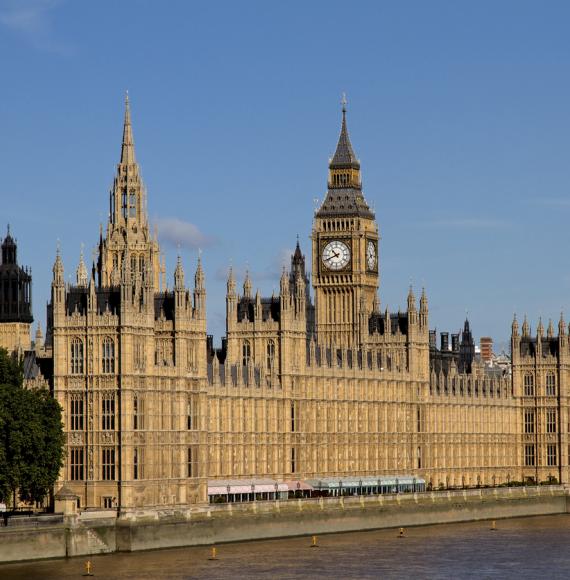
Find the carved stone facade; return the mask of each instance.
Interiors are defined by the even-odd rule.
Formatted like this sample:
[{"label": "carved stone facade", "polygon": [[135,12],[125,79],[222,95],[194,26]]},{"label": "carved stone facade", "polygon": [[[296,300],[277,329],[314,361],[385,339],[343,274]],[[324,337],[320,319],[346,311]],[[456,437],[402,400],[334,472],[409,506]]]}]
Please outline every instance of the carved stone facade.
[{"label": "carved stone facade", "polygon": [[[461,341],[437,350],[428,325],[428,300],[423,290],[419,303],[410,287],[405,313],[381,309],[379,297],[379,229],[361,188],[360,166],[349,140],[344,106],[340,139],[329,167],[328,194],[315,214],[312,237],[313,302],[304,257],[298,243],[289,270],[282,273],[279,294],[267,298],[254,291],[248,274],[239,294],[233,272],[229,270],[226,301],[227,329],[220,349],[206,335],[206,291],[202,266],[198,260],[192,293],[186,288],[181,260],[177,261],[172,291],[165,289],[165,269],[157,239],[150,234],[145,205],[146,196],[134,152],[129,106],[127,101],[120,163],[110,196],[110,216],[105,233],[100,233],[98,258],[89,274],[81,256],[75,285],[65,285],[61,256],[55,260],[45,348],[53,351],[53,391],[64,410],[67,451],[61,482],[80,497],[81,507],[119,507],[124,513],[144,507],[180,506],[207,501],[207,479],[267,477],[284,480],[351,475],[419,475],[434,487],[492,485],[528,478],[568,480],[568,420],[567,396],[569,347],[564,328],[560,337],[533,341],[513,330],[513,377],[491,371],[473,360],[474,348],[468,326]],[[525,451],[532,438],[537,464],[531,469],[525,463]],[[525,412],[535,411],[535,432],[524,433]],[[556,395],[542,393],[551,373],[556,375]],[[526,396],[522,386],[530,373],[537,388]],[[557,445],[556,462],[546,465],[553,444]],[[556,409],[556,430],[552,433],[551,409]]]}]

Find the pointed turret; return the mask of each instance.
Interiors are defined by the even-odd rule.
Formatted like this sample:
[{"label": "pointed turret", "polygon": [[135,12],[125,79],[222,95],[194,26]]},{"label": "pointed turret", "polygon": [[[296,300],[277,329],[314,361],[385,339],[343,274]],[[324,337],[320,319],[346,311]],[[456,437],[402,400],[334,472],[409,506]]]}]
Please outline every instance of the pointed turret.
[{"label": "pointed turret", "polygon": [[233,271],[233,268],[230,266],[228,274],[227,285],[227,295],[230,296],[235,295],[236,291],[236,283]]},{"label": "pointed turret", "polygon": [[13,265],[17,264],[17,246],[15,241],[11,235],[10,229],[10,225],[8,223],[7,228],[7,234],[2,243],[1,250],[2,248],[2,264],[5,265],[11,264]]},{"label": "pointed turret", "polygon": [[564,318],[563,312],[561,312],[559,322],[559,336],[561,337],[566,335],[566,326]]},{"label": "pointed turret", "polygon": [[174,274],[174,287],[175,291],[179,291],[184,290],[185,286],[184,287],[185,281],[185,276],[183,267],[180,254],[177,258],[177,263]]},{"label": "pointed turret", "polygon": [[516,315],[515,313],[514,316],[512,324],[512,337],[518,337],[519,333],[519,326]]},{"label": "pointed turret", "polygon": [[554,328],[553,324],[552,319],[549,319],[549,323],[547,329],[547,337],[549,338],[553,338],[554,336]]},{"label": "pointed turret", "polygon": [[537,328],[537,337],[541,338],[544,334],[544,327],[542,322],[542,318],[540,316],[539,321]]},{"label": "pointed turret", "polygon": [[84,262],[83,249],[82,246],[80,253],[80,258],[78,266],[76,272],[76,282],[77,286],[82,287],[87,287],[88,277],[86,266]]},{"label": "pointed turret", "polygon": [[417,318],[416,299],[413,290],[412,286],[410,284],[407,300],[408,319],[411,324],[417,324]]},{"label": "pointed turret", "polygon": [[44,343],[44,339],[42,331],[40,322],[38,322],[38,323],[35,335],[34,348],[36,353],[38,353],[43,349]]},{"label": "pointed turret", "polygon": [[427,328],[428,322],[428,302],[426,293],[424,288],[422,288],[422,294],[420,300],[420,323],[422,327]]},{"label": "pointed turret", "polygon": [[205,297],[206,293],[205,286],[205,275],[202,267],[201,256],[198,256],[197,266],[194,278],[194,306],[197,312],[198,318],[205,318]]},{"label": "pointed turret", "polygon": [[249,270],[246,270],[245,279],[244,278],[243,289],[243,296],[246,298],[251,298],[252,296],[252,284],[249,273]]},{"label": "pointed turret", "polygon": [[58,244],[56,255],[56,259],[52,270],[53,274],[53,281],[54,285],[64,285],[64,271],[63,262],[61,258],[60,249]]},{"label": "pointed turret", "polygon": [[525,337],[529,337],[530,335],[530,326],[527,320],[527,318],[526,314],[525,314],[522,327],[522,336]]},{"label": "pointed turret", "polygon": [[204,272],[202,266],[201,256],[198,256],[197,266],[194,279],[195,285],[195,289],[201,291],[205,290],[205,277]]},{"label": "pointed turret", "polygon": [[343,94],[342,105],[342,121],[340,134],[335,153],[330,163],[331,169],[346,168],[360,169],[360,163],[355,154],[351,143],[347,127],[346,116],[346,108],[347,102],[345,97]]}]

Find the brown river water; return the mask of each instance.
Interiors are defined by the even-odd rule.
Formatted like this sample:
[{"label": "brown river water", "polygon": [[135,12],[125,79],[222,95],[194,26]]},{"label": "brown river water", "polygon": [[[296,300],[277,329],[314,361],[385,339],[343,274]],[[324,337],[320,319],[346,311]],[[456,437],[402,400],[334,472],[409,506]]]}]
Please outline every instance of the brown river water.
[{"label": "brown river water", "polygon": [[[491,523],[487,521],[469,523],[408,528],[405,538],[398,538],[398,530],[387,530],[318,536],[318,548],[311,548],[311,537],[217,545],[217,560],[209,561],[210,548],[204,547],[103,555],[90,557],[95,578],[110,579],[299,579],[393,579],[455,579],[468,578],[535,579],[546,580],[570,577],[570,515],[562,515],[496,521],[497,530],[491,530]],[[70,579],[83,577],[85,557],[0,565],[0,580]]]}]

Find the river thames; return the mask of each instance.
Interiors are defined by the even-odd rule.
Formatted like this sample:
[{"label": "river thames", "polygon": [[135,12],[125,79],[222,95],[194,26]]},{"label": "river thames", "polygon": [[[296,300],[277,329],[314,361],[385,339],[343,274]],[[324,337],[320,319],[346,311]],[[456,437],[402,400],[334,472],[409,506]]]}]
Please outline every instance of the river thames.
[{"label": "river thames", "polygon": [[[552,579],[570,577],[570,515],[563,515],[497,521],[495,531],[489,521],[413,528],[406,529],[406,538],[398,538],[398,530],[388,530],[319,536],[317,549],[310,548],[311,539],[306,537],[289,539],[217,545],[218,560],[209,562],[210,548],[205,547],[104,555],[91,557],[95,577],[107,579],[190,579],[198,578],[219,579],[326,579],[418,578],[441,579],[474,578]],[[0,579],[50,580],[78,578],[84,575],[84,558],[0,565]]]}]

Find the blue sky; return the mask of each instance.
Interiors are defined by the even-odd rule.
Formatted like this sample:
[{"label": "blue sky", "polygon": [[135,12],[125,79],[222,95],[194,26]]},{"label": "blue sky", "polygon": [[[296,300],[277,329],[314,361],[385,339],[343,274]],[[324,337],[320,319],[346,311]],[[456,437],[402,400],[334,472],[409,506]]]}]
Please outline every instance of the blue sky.
[{"label": "blue sky", "polygon": [[374,206],[381,233],[381,301],[393,311],[404,305],[408,284],[427,287],[431,327],[455,332],[468,312],[475,335],[508,339],[513,312],[528,313],[534,330],[538,317],[557,319],[562,307],[570,320],[570,274],[568,252],[570,205],[570,3],[563,1],[379,1],[248,2],[0,0],[0,190],[3,222],[10,222],[18,239],[21,262],[33,267],[35,317],[44,323],[57,239],[61,240],[66,276],[74,274],[82,242],[89,256],[108,208],[108,192],[119,156],[124,92],[129,89],[137,154],[148,191],[150,218],[162,225],[161,242],[166,253],[170,281],[179,241],[188,279],[194,270],[198,246],[202,247],[207,280],[209,331],[219,337],[224,331],[225,277],[230,261],[239,273],[250,267],[254,285],[267,294],[277,287],[282,262],[299,234],[303,250],[308,251],[315,197],[322,200],[326,187],[327,163],[339,137],[341,92],[347,92],[349,131],[361,161],[366,199]]}]

